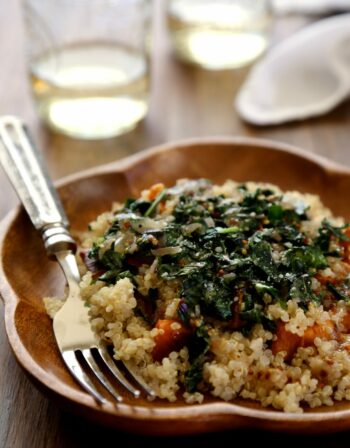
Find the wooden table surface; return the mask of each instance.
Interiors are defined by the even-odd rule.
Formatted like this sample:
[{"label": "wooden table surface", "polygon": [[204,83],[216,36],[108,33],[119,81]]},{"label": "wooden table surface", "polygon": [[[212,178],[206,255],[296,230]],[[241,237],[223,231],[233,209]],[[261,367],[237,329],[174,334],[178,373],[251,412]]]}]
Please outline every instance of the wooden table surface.
[{"label": "wooden table surface", "polygon": [[[187,137],[217,135],[234,136],[238,135],[255,136],[291,143],[312,152],[324,155],[342,164],[350,166],[350,103],[343,104],[331,113],[323,117],[276,127],[258,128],[244,124],[233,109],[232,101],[248,70],[229,72],[209,72],[185,66],[176,61],[171,53],[163,19],[161,0],[156,3],[155,26],[152,65],[152,90],[150,111],[145,121],[137,130],[122,137],[102,142],[87,142],[75,141],[50,133],[41,125],[33,108],[26,78],[19,0],[0,0],[0,114],[17,114],[24,118],[29,125],[36,140],[43,149],[51,174],[56,178],[86,168],[106,163],[156,144]],[[99,441],[101,447],[108,439],[117,446],[140,446],[144,439],[95,426],[62,411],[40,394],[27,378],[14,359],[7,340],[2,317],[0,323],[0,448],[40,448],[90,446]],[[350,432],[323,437],[284,436],[263,432],[258,435],[263,444],[291,446],[295,445],[313,447],[344,447],[350,439]],[[246,431],[173,439],[152,439],[152,445],[208,447],[227,440],[233,445],[242,435],[249,447],[256,434]],[[273,42],[279,41],[307,23],[309,19],[298,17],[289,17],[276,20],[273,35]],[[6,178],[0,169],[0,219],[18,202]],[[0,300],[0,315],[3,315],[3,306]]]}]

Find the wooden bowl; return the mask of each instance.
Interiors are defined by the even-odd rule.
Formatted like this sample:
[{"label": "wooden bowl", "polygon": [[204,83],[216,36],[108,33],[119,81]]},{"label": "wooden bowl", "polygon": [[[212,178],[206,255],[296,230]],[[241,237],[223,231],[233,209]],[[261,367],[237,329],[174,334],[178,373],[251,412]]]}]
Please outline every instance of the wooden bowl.
[{"label": "wooden bowl", "polygon": [[[303,414],[291,414],[263,408],[258,404],[240,400],[229,403],[208,398],[203,405],[170,404],[161,400],[149,402],[145,399],[134,400],[124,392],[125,402],[115,407],[110,403],[101,407],[77,385],[65,367],[56,346],[51,322],[45,311],[42,297],[63,294],[64,278],[57,263],[49,261],[45,253],[41,239],[32,226],[23,208],[17,208],[3,220],[0,230],[0,291],[4,300],[6,329],[11,346],[18,361],[39,388],[62,407],[97,422],[138,433],[159,434],[186,434],[245,427],[294,432],[315,433],[338,431],[350,428],[350,403],[346,402],[307,411]],[[58,183],[59,191],[74,231],[84,230],[89,222],[102,212],[109,209],[113,201],[137,195],[143,189],[156,182],[162,182],[169,186],[179,178],[209,178],[219,184],[229,178],[239,181],[267,181],[277,184],[283,189],[290,189],[319,194],[325,205],[331,208],[335,214],[350,220],[350,209],[348,195],[350,191],[350,171],[322,158],[301,151],[293,147],[266,141],[241,138],[231,139],[221,139],[215,138],[174,143],[146,151],[131,157],[96,169],[83,172],[67,178]]]}]

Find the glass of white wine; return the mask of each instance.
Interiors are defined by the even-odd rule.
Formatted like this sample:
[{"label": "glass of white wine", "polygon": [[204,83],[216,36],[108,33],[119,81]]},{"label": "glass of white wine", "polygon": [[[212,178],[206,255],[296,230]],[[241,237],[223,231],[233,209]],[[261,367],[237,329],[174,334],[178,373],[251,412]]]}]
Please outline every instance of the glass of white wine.
[{"label": "glass of white wine", "polygon": [[250,63],[263,53],[268,44],[271,19],[269,0],[168,0],[168,26],[176,54],[181,60],[209,69],[217,70],[239,68]]},{"label": "glass of white wine", "polygon": [[149,38],[150,0],[24,0],[24,11],[27,53],[31,85],[36,105],[41,118],[53,129],[76,138],[97,139],[113,137],[131,130],[145,116],[148,107],[149,85],[149,67],[146,45]]}]

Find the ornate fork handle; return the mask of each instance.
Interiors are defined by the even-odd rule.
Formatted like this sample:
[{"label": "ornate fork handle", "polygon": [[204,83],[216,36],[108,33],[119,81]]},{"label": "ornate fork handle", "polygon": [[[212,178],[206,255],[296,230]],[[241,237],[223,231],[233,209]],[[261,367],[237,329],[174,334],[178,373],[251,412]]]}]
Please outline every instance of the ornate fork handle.
[{"label": "ornate fork handle", "polygon": [[[13,185],[36,229],[41,232],[47,252],[59,262],[69,286],[69,294],[64,304],[54,317],[53,326],[57,344],[66,365],[79,384],[102,405],[106,400],[96,388],[89,376],[85,372],[76,356],[76,351],[80,353],[94,375],[117,402],[121,402],[123,398],[111,383],[97,363],[92,350],[98,351],[100,360],[122,386],[136,397],[140,397],[140,391],[134,387],[117,367],[104,345],[98,343],[89,323],[88,311],[80,297],[79,283],[80,277],[78,268],[74,255],[76,244],[68,232],[68,220],[42,160],[39,152],[31,141],[25,126],[21,120],[15,117],[2,117],[0,121],[0,140],[3,144],[4,150],[0,150],[0,162]],[[129,367],[124,363],[129,373],[149,396],[154,397],[154,391]]]},{"label": "ornate fork handle", "polygon": [[40,151],[35,147],[23,122],[17,117],[8,116],[0,118],[0,139],[4,146],[0,150],[0,162],[22,202],[35,228],[41,232],[47,252],[51,256],[65,250],[76,251],[76,244],[68,232],[69,222],[43,162]]}]

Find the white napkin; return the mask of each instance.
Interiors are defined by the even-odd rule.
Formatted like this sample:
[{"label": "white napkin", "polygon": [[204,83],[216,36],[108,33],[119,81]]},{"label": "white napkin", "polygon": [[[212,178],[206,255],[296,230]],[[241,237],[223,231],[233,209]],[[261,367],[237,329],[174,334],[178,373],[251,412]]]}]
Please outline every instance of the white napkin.
[{"label": "white napkin", "polygon": [[235,103],[238,112],[243,119],[251,123],[259,125],[271,125],[293,120],[299,120],[326,113],[350,96],[350,12],[322,20],[306,27],[280,43],[270,50],[264,58],[252,69],[237,96]]},{"label": "white napkin", "polygon": [[311,14],[315,14],[324,13],[329,11],[342,10],[350,9],[350,0],[272,0],[272,4],[275,11],[279,13],[288,13],[293,12]]}]

